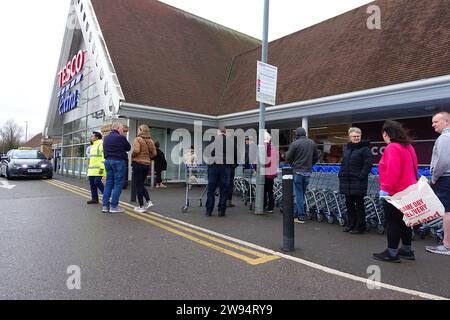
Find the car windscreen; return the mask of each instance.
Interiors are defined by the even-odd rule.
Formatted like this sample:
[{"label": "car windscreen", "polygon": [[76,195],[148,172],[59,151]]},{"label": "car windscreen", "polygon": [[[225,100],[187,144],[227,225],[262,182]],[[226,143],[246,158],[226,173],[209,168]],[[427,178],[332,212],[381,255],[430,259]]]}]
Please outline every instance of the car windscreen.
[{"label": "car windscreen", "polygon": [[46,159],[44,155],[40,152],[35,150],[19,150],[13,152],[12,157],[14,159]]}]

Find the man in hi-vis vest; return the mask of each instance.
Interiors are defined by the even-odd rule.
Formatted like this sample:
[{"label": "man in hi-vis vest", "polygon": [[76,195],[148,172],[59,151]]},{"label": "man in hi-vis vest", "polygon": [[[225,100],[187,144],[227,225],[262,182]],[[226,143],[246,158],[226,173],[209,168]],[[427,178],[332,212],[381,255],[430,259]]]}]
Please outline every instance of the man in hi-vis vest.
[{"label": "man in hi-vis vest", "polygon": [[99,203],[98,194],[98,188],[103,194],[104,188],[102,181],[102,179],[106,174],[104,163],[102,134],[99,132],[93,132],[90,137],[91,141],[91,144],[88,157],[89,157],[88,174],[90,184],[91,192],[91,200],[87,201],[87,204],[94,204]]}]

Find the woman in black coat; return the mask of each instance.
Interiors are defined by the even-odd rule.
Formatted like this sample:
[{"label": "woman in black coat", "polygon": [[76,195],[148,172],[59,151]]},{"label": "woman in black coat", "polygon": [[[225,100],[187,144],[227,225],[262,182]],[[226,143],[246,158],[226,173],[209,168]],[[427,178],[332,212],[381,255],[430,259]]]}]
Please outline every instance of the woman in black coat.
[{"label": "woman in black coat", "polygon": [[351,127],[348,132],[350,140],[343,155],[343,159],[339,174],[340,192],[346,195],[347,218],[347,224],[343,231],[353,234],[360,234],[364,232],[366,227],[365,218],[365,213],[364,198],[367,194],[368,180],[368,176],[371,170],[373,162],[373,156],[368,141],[361,141],[362,132],[359,128]]},{"label": "woman in black coat", "polygon": [[167,164],[164,153],[160,150],[160,145],[158,141],[154,143],[157,151],[157,155],[156,156],[153,160],[155,161],[155,165],[154,167],[156,174],[156,188],[166,188],[166,187],[162,182],[162,171],[168,170],[167,169]]}]

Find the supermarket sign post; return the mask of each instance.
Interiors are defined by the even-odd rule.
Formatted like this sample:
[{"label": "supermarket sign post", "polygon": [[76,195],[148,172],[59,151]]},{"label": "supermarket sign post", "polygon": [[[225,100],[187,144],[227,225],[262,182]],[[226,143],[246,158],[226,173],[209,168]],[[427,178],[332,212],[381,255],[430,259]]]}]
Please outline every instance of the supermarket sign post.
[{"label": "supermarket sign post", "polygon": [[271,105],[275,105],[276,96],[276,92],[277,76],[278,68],[274,66],[258,61],[257,64],[256,94],[256,101],[267,104]]}]

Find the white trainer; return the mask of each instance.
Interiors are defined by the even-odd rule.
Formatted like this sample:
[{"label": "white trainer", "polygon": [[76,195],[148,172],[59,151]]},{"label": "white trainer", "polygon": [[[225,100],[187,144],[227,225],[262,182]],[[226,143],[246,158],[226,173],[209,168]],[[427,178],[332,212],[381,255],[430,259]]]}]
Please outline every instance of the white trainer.
[{"label": "white trainer", "polygon": [[145,207],[146,210],[150,209],[154,204],[153,205],[152,200],[151,202],[150,200],[146,202]]},{"label": "white trainer", "polygon": [[145,213],[146,211],[147,210],[143,207],[141,207],[137,206],[139,207],[134,207],[134,211],[141,213]]}]

